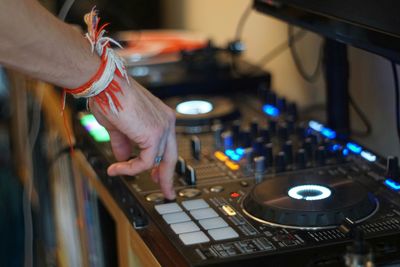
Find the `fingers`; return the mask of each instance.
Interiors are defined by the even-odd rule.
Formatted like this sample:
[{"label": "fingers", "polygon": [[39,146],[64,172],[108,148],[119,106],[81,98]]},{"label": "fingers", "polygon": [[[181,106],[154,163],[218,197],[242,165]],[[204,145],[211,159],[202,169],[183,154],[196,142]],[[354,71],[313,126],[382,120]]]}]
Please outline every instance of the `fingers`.
[{"label": "fingers", "polygon": [[110,140],[111,138],[111,144],[112,150],[117,161],[123,161],[127,160],[130,156],[132,151],[131,150],[131,146],[130,141],[126,135],[125,135],[119,131],[115,130],[109,130]]},{"label": "fingers", "polygon": [[159,183],[162,191],[165,197],[171,200],[176,198],[175,191],[173,188],[173,176],[176,162],[178,157],[175,132],[174,127],[172,127],[168,134],[165,150],[164,154],[163,159],[157,169],[158,169]]},{"label": "fingers", "polygon": [[158,152],[158,145],[152,145],[142,149],[139,156],[135,158],[128,161],[120,162],[112,164],[108,169],[108,173],[110,176],[121,175],[135,175],[139,173],[152,168],[154,164],[154,159]]}]

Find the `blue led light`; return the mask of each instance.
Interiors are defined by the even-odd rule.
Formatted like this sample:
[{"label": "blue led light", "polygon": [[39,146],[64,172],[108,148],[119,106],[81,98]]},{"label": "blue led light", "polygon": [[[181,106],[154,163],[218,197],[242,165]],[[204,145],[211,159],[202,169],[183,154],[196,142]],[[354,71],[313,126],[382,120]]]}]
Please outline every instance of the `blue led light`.
[{"label": "blue led light", "polygon": [[324,136],[330,139],[335,139],[336,137],[336,132],[333,130],[329,128],[325,127],[320,123],[311,120],[309,123],[309,127],[314,130],[320,133]]},{"label": "blue led light", "polygon": [[226,137],[228,138],[224,138],[224,147],[227,148],[232,148],[233,146],[233,138],[231,137]]},{"label": "blue led light", "polygon": [[331,151],[337,151],[341,149],[341,145],[337,144],[335,144],[331,146]]},{"label": "blue led light", "polygon": [[280,112],[279,109],[272,105],[267,104],[262,107],[263,111],[263,112],[272,117],[276,117],[279,116]]},{"label": "blue led light", "polygon": [[233,155],[229,158],[234,161],[238,161],[242,158],[238,155],[236,154]]},{"label": "blue led light", "polygon": [[323,128],[321,132],[321,134],[330,139],[335,139],[336,137],[336,132],[328,128]]},{"label": "blue led light", "polygon": [[375,157],[377,156],[371,153],[372,152],[366,151],[365,150],[361,152],[361,156],[365,159],[371,162],[375,162],[377,157]]},{"label": "blue led light", "polygon": [[241,147],[235,149],[237,150],[235,150],[236,154],[240,155],[238,156],[243,156],[245,152],[245,149],[243,148],[239,148]]},{"label": "blue led light", "polygon": [[309,123],[309,127],[314,130],[318,132],[321,132],[323,129],[324,128],[323,125],[315,121],[312,121],[312,119]]},{"label": "blue led light", "polygon": [[232,149],[227,149],[226,151],[225,149],[225,154],[229,157],[230,157],[236,154]]},{"label": "blue led light", "polygon": [[349,154],[349,151],[346,147],[345,149],[343,149],[342,153],[345,157],[346,156]]},{"label": "blue led light", "polygon": [[359,145],[355,143],[350,142],[346,144],[346,147],[352,152],[356,154],[360,154],[362,150],[361,146],[359,146]]},{"label": "blue led light", "polygon": [[[229,149],[225,150],[225,155],[227,155],[231,160],[236,161],[240,161],[241,157],[242,159],[243,154],[241,155],[237,153],[233,150],[232,149]],[[241,151],[240,148],[239,151]]]},{"label": "blue led light", "polygon": [[391,179],[386,179],[384,183],[391,188],[396,191],[399,191],[400,189],[400,183],[398,183],[394,181]]}]

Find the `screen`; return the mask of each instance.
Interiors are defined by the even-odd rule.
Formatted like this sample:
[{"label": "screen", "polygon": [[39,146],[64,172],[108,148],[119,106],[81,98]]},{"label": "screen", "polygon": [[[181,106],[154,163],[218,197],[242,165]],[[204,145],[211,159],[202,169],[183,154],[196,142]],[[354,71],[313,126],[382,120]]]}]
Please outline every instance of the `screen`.
[{"label": "screen", "polygon": [[383,56],[400,62],[400,56],[398,51],[400,51],[400,17],[398,13],[400,9],[400,1],[388,0],[349,0],[345,1],[331,0],[254,0],[254,8],[259,11],[304,28],[315,32],[324,36]]}]

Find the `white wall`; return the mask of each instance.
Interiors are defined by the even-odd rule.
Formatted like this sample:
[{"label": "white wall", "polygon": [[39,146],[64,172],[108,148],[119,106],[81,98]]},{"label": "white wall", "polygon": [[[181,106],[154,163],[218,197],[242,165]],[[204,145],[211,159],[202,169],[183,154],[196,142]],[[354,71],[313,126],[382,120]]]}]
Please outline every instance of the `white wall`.
[{"label": "white wall", "polygon": [[[371,136],[360,140],[369,147],[383,154],[395,154],[400,155],[400,148],[396,133],[394,112],[393,85],[393,78],[389,63],[381,58],[354,48],[349,48],[349,57],[351,68],[350,89],[356,101],[367,114],[373,125],[373,132]],[[234,38],[237,22],[251,0],[164,0],[165,24],[171,28],[181,28],[206,33],[216,44],[223,45]],[[280,94],[285,96],[291,100],[295,100],[303,107],[324,102],[324,85],[322,75],[315,84],[309,84],[302,79],[295,68],[288,50],[287,50],[264,67],[272,73],[274,89]],[[259,59],[278,44],[287,39],[287,25],[279,21],[254,11],[253,10],[244,28],[242,39],[248,48],[244,56],[248,61],[256,63]],[[310,33],[296,45],[307,70],[312,70],[316,61],[321,40],[318,36]],[[352,114],[354,127],[361,128],[357,118]]]}]

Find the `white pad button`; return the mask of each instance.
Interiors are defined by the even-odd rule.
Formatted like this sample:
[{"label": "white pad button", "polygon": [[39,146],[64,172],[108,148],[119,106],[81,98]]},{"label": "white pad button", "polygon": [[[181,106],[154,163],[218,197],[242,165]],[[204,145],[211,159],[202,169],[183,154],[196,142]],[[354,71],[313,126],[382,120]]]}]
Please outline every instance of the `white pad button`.
[{"label": "white pad button", "polygon": [[199,220],[200,225],[205,229],[207,230],[211,229],[220,228],[228,226],[228,224],[220,217],[214,217],[216,218],[211,218],[207,219]]},{"label": "white pad button", "polygon": [[169,224],[178,223],[182,222],[191,221],[191,220],[188,215],[184,212],[175,212],[177,213],[172,213],[164,214],[163,217],[165,221]]},{"label": "white pad button", "polygon": [[181,205],[182,204],[187,210],[192,210],[196,209],[205,208],[209,207],[209,206],[205,200],[201,199],[198,199],[194,200],[182,201]]},{"label": "white pad button", "polygon": [[170,225],[173,231],[177,234],[192,232],[195,232],[200,230],[198,226],[193,222],[191,221],[187,221],[189,222],[185,222],[173,224]]},{"label": "white pad button", "polygon": [[159,204],[154,206],[157,212],[161,215],[169,213],[172,213],[182,211],[182,208],[176,203],[169,203],[165,204]]},{"label": "white pad button", "polygon": [[204,208],[200,209],[192,210],[190,212],[193,217],[197,220],[205,219],[209,218],[218,217],[218,214],[211,208]]},{"label": "white pad button", "polygon": [[178,236],[185,245],[189,245],[203,243],[209,242],[209,239],[203,232],[199,231],[198,232],[194,232],[181,234]]},{"label": "white pad button", "polygon": [[219,240],[223,240],[227,239],[236,238],[239,236],[236,231],[235,231],[230,227],[224,227],[226,228],[221,228],[209,230],[208,232],[211,237],[215,240],[217,241]]}]

